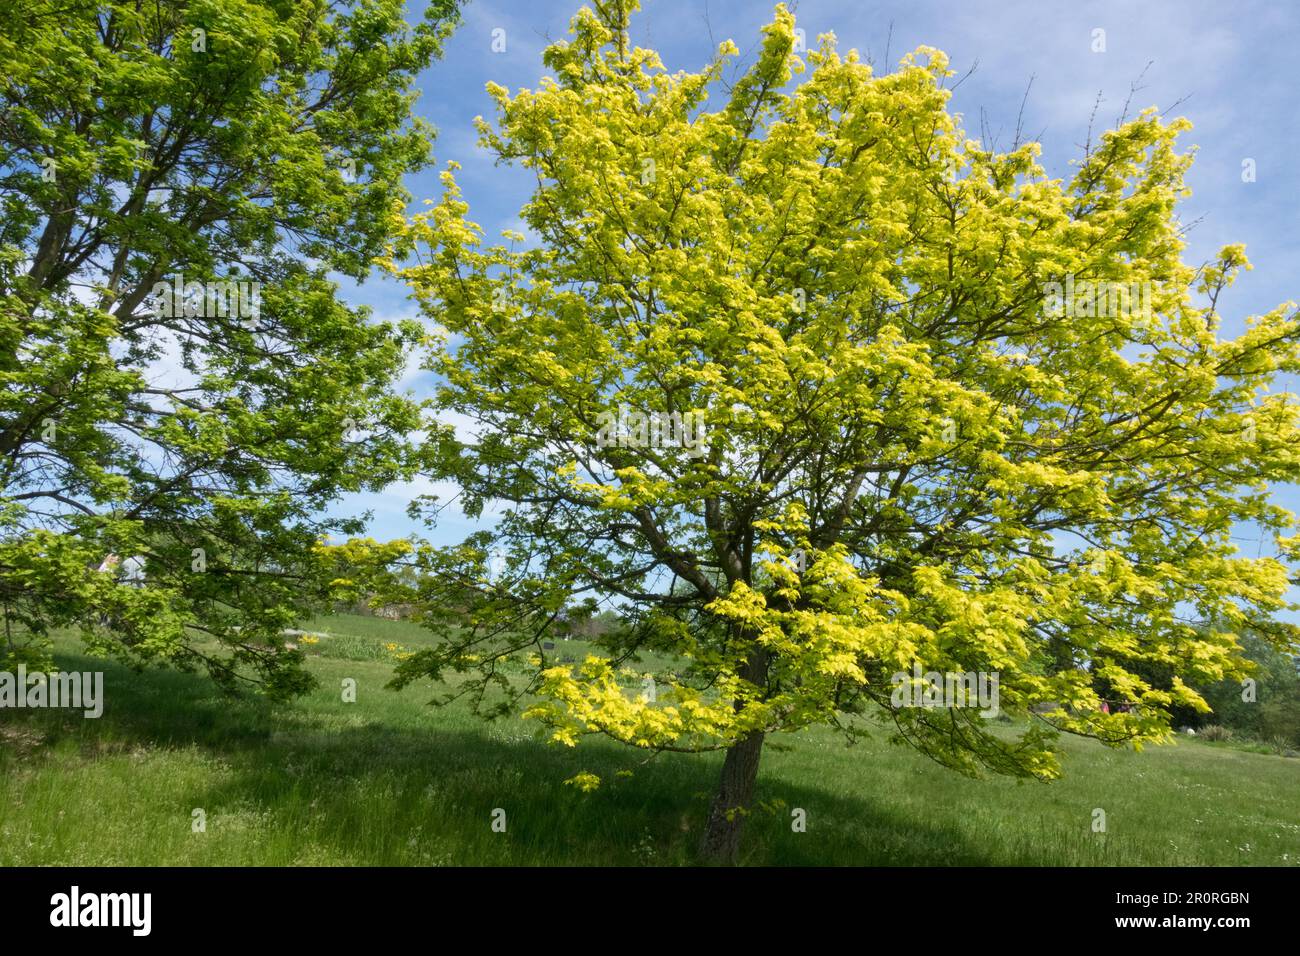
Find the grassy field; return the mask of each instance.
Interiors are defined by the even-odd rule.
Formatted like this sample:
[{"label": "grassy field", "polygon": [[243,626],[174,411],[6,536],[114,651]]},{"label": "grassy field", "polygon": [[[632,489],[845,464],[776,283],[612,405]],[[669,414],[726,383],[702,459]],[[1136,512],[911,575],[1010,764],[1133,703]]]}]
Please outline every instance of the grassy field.
[{"label": "grassy field", "polygon": [[[62,670],[104,670],[107,703],[103,717],[92,721],[61,711],[0,710],[0,865],[310,865],[691,864],[720,757],[667,754],[639,767],[639,753],[599,743],[570,750],[542,743],[532,724],[512,719],[487,726],[460,707],[428,708],[429,687],[390,692],[391,644],[411,648],[428,638],[411,624],[341,616],[306,625],[329,633],[309,646],[320,689],[289,706],[223,697],[202,677],[163,671],[140,673],[82,656],[74,639],[59,638],[57,659]],[[1191,740],[1136,753],[1111,751],[1088,741],[1067,741],[1066,778],[1051,785],[961,778],[879,738],[848,748],[829,730],[816,729],[786,738],[764,752],[757,809],[747,825],[744,862],[755,864],[996,865],[1295,865],[1300,863],[1300,760],[1245,752]],[[595,793],[581,794],[561,781],[586,768],[608,781]],[[343,703],[339,687],[346,677],[357,681],[357,703]],[[790,831],[793,808],[806,810],[807,832]],[[496,808],[506,811],[506,833],[494,833],[489,823]],[[1091,832],[1094,807],[1106,811],[1106,833]],[[206,832],[192,832],[193,810],[206,813]],[[635,768],[631,779],[614,779],[621,768]]]}]

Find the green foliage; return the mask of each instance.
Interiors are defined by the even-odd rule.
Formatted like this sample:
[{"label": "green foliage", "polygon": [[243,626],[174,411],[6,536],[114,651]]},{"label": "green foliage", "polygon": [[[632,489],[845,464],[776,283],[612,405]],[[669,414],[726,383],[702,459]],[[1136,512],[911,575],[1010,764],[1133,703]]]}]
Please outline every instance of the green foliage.
[{"label": "green foliage", "polygon": [[[481,125],[484,146],[535,174],[538,186],[520,214],[541,243],[487,241],[471,219],[450,165],[441,197],[406,224],[389,263],[446,331],[433,353],[440,408],[475,421],[480,438],[461,442],[448,426],[432,431],[433,477],[458,483],[471,515],[490,501],[505,511],[496,529],[453,547],[419,551],[432,625],[453,591],[470,625],[399,667],[398,683],[451,676],[512,702],[498,662],[553,633],[557,611],[587,597],[626,606],[635,627],[575,666],[536,657],[537,717],[563,745],[600,734],[649,751],[728,748],[823,722],[846,728],[883,710],[899,738],[950,768],[1052,779],[1059,774],[1060,730],[1118,745],[1168,740],[1173,712],[1207,708],[1194,688],[1246,674],[1237,634],[1252,627],[1282,647],[1297,629],[1272,622],[1286,602],[1295,517],[1270,499],[1269,486],[1300,479],[1295,402],[1268,387],[1278,373],[1300,372],[1300,320],[1292,302],[1249,320],[1238,338],[1221,335],[1225,291],[1248,262],[1239,245],[1198,266],[1185,263],[1177,208],[1191,156],[1176,145],[1190,123],[1148,109],[1103,135],[1066,180],[1048,177],[1034,142],[1002,152],[969,137],[949,109],[947,57],[923,47],[882,75],[826,38],[803,58],[794,52],[794,17],[780,6],[746,75],[731,86],[721,80],[731,42],[699,73],[668,73],[655,53],[632,44],[628,3],[581,10],[544,58],[551,73],[533,90],[490,86],[499,116]],[[1003,712],[1030,721],[1008,738],[969,707],[901,707],[891,697],[892,674],[921,671],[997,674]],[[674,654],[687,666],[654,700],[630,696],[617,678],[620,656],[641,649]],[[1243,557],[1230,536],[1245,521],[1277,534],[1283,559]],[[680,425],[656,437],[646,418]],[[505,573],[488,572],[492,552],[504,555]]]},{"label": "green foliage", "polygon": [[[359,520],[324,521],[318,512],[341,492],[378,487],[410,473],[416,461],[406,438],[419,424],[418,408],[390,388],[406,354],[423,336],[417,325],[378,322],[339,301],[330,272],[363,279],[389,236],[391,208],[407,198],[400,179],[428,163],[431,129],[411,114],[413,78],[438,52],[457,11],[452,0],[436,0],[413,29],[403,22],[401,0],[328,4],[318,0],[172,0],[146,4],[2,0],[0,9],[0,344],[0,604],[7,633],[0,660],[41,657],[41,636],[50,625],[77,625],[96,648],[136,662],[162,660],[205,669],[225,685],[251,679],[278,696],[302,691],[306,677],[278,633],[326,594],[314,545],[326,534],[356,532]],[[177,282],[201,284],[204,295],[174,300],[160,292]],[[242,283],[247,300],[206,295],[218,283]],[[107,565],[144,562],[133,582]],[[214,648],[200,653],[192,638],[201,633],[218,639]]]},{"label": "green foliage", "polygon": [[[1265,639],[1253,634],[1243,635],[1242,643],[1245,656],[1256,665],[1247,679],[1217,682],[1202,692],[1213,716],[1206,719],[1260,742],[1280,741],[1287,747],[1300,749],[1300,677],[1293,654],[1280,651]],[[1204,734],[1208,727],[1198,732]]]}]

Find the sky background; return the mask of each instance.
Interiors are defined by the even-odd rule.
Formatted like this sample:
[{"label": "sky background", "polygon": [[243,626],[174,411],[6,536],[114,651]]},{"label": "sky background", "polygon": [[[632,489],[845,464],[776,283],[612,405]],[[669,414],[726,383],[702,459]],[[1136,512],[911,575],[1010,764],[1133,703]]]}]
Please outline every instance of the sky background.
[{"label": "sky background", "polygon": [[[959,0],[879,3],[866,0],[803,0],[788,4],[812,47],[821,33],[834,32],[842,52],[854,47],[884,70],[921,44],[946,51],[958,79],[974,66],[949,103],[972,138],[979,138],[981,111],[998,146],[1009,147],[1030,79],[1023,121],[1024,136],[1043,143],[1040,161],[1051,177],[1070,177],[1099,95],[1094,134],[1114,125],[1134,84],[1130,115],[1152,105],[1190,119],[1195,126],[1179,142],[1198,151],[1187,181],[1194,193],[1179,210],[1182,223],[1194,223],[1183,259],[1197,265],[1228,243],[1243,242],[1253,266],[1220,301],[1225,336],[1239,333],[1246,317],[1300,298],[1300,165],[1300,122],[1296,110],[1296,60],[1300,53],[1300,2],[1065,2],[1061,0]],[[530,177],[515,168],[494,166],[493,156],[478,148],[473,118],[496,116],[485,84],[535,88],[546,71],[540,58],[546,44],[564,37],[581,0],[467,3],[461,25],[446,43],[445,56],[419,77],[416,112],[436,125],[435,166],[408,180],[414,208],[439,195],[438,170],[453,159],[464,167],[457,176],[470,212],[492,240],[506,227],[525,231],[517,215],[529,192]],[[700,69],[727,38],[741,50],[740,68],[753,61],[762,26],[771,20],[774,4],[757,0],[645,0],[632,25],[633,42],[657,50],[670,71]],[[414,494],[439,493],[446,502],[457,489],[419,482],[346,498],[335,510],[339,514],[371,513],[370,534],[383,540],[418,533],[439,544],[457,542],[476,526],[452,506],[445,509],[436,528],[423,528],[406,517],[405,508]],[[398,281],[377,275],[360,286],[342,282],[344,299],[371,307],[378,318],[414,317],[418,313]],[[421,397],[430,393],[434,379],[412,355],[401,384]],[[1300,511],[1300,491],[1280,488],[1281,503]],[[1253,556],[1260,549],[1250,529],[1241,529],[1243,551]],[[1255,182],[1242,182],[1242,163],[1255,160]],[[1093,52],[1095,29],[1105,30],[1105,52]],[[504,30],[505,52],[492,50],[495,30]],[[408,21],[423,15],[424,2],[412,0]]]}]

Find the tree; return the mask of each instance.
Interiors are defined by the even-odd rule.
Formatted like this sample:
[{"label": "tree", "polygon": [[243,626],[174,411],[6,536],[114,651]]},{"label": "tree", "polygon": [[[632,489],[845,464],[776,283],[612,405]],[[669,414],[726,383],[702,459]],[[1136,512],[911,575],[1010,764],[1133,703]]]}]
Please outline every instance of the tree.
[{"label": "tree", "polygon": [[[434,432],[435,476],[460,483],[468,510],[494,500],[504,512],[492,534],[426,555],[448,582],[483,581],[481,559],[493,547],[508,555],[508,574],[479,588],[470,626],[402,663],[395,683],[464,670],[477,703],[523,693],[497,673],[502,658],[535,648],[564,602],[588,595],[622,604],[635,626],[575,667],[538,655],[531,715],[565,745],[595,733],[650,751],[726,751],[701,847],[708,858],[734,861],[767,735],[827,722],[854,736],[879,719],[901,740],[952,769],[1051,779],[1061,772],[1053,741],[1063,730],[1118,745],[1166,739],[1171,706],[1206,707],[1189,685],[1239,674],[1244,663],[1232,628],[1265,623],[1287,604],[1285,564],[1237,555],[1229,534],[1240,521],[1283,532],[1293,517],[1269,501],[1268,484],[1297,478],[1294,405],[1264,389],[1276,371],[1300,369],[1293,305],[1252,318],[1243,336],[1220,337],[1219,297],[1247,261],[1236,245],[1200,268],[1183,264],[1176,210],[1189,160],[1174,141],[1190,124],[1147,109],[1088,148],[1069,182],[1047,177],[1035,142],[999,152],[965,135],[949,110],[945,55],[923,47],[882,76],[825,37],[804,57],[795,52],[794,17],[778,6],[755,61],[731,86],[723,81],[731,43],[700,73],[668,73],[655,53],[631,44],[627,1],[577,13],[568,39],[545,50],[550,76],[534,91],[490,87],[500,118],[481,127],[484,144],[537,176],[522,217],[539,241],[486,244],[448,168],[442,197],[408,223],[391,263],[448,334],[429,362],[442,378],[436,404],[476,422],[477,440]],[[972,701],[937,694],[929,673],[997,682],[999,712],[1029,721],[1014,737],[992,728]],[[685,666],[650,699],[618,683],[620,661],[644,650],[676,655]],[[1174,669],[1168,686],[1154,687],[1125,664],[1147,661]],[[1121,705],[1102,710],[1099,686]]]},{"label": "tree", "polygon": [[1193,725],[1219,724],[1259,741],[1284,743],[1287,747],[1300,747],[1300,674],[1297,669],[1297,647],[1281,652],[1272,643],[1247,631],[1240,636],[1244,655],[1256,665],[1247,680],[1228,680],[1203,688],[1202,694],[1211,708],[1213,716],[1198,716]]},{"label": "tree", "polygon": [[[413,77],[436,56],[457,12],[453,0],[433,0],[421,24],[405,25],[400,0],[321,1],[171,0],[162,3],[3,0],[0,11],[0,382],[0,587],[7,659],[48,660],[43,636],[52,625],[77,625],[95,647],[129,658],[203,667],[226,686],[250,679],[281,695],[302,689],[307,678],[279,635],[324,589],[313,581],[324,565],[313,550],[324,534],[356,531],[361,522],[322,520],[318,512],[343,491],[380,486],[410,471],[406,434],[420,422],[417,407],[390,387],[420,329],[381,321],[340,301],[331,273],[363,280],[386,242],[392,206],[406,198],[400,178],[429,164],[431,130],[411,114]],[[143,559],[143,580],[127,580],[113,571],[126,560]]]}]

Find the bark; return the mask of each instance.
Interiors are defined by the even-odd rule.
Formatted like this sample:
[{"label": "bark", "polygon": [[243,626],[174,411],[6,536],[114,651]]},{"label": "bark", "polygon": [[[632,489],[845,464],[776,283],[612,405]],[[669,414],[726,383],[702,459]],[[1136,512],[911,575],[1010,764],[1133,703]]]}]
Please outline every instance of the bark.
[{"label": "bark", "polygon": [[[701,846],[701,854],[707,861],[729,865],[737,862],[745,817],[753,798],[764,738],[764,731],[755,731],[730,746],[724,760],[718,792],[712,802]],[[754,646],[738,675],[756,688],[766,688],[770,653],[760,647]],[[738,699],[734,706],[739,714],[744,704]],[[741,635],[751,640],[753,635]]]},{"label": "bark", "polygon": [[702,855],[711,862],[734,865],[738,859],[741,834],[744,822],[744,811],[748,810],[754,794],[764,736],[763,732],[755,732],[728,748],[723,765],[719,789],[712,802],[701,848]]}]

